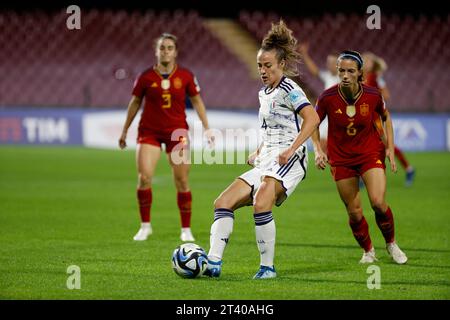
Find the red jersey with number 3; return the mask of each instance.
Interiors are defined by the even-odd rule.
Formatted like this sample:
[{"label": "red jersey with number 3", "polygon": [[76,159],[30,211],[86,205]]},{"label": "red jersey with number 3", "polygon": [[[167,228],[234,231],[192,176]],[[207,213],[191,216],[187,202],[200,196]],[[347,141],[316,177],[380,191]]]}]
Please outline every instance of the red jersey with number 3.
[{"label": "red jersey with number 3", "polygon": [[145,71],[139,76],[135,82],[132,94],[140,98],[145,97],[145,102],[138,129],[139,135],[145,135],[146,132],[170,132],[179,128],[188,129],[185,110],[186,108],[186,100],[187,96],[192,97],[199,94],[200,88],[195,77],[189,70],[176,65],[171,74],[163,76],[153,67]]},{"label": "red jersey with number 3", "polygon": [[384,121],[387,111],[381,95],[378,89],[362,84],[360,92],[356,96],[354,101],[346,101],[338,84],[322,92],[317,102],[316,110],[322,122],[326,115],[328,118],[328,129],[327,146],[329,162],[331,166],[351,166],[361,164],[369,160],[384,161],[385,148],[375,127],[374,122],[376,118],[381,116]]}]

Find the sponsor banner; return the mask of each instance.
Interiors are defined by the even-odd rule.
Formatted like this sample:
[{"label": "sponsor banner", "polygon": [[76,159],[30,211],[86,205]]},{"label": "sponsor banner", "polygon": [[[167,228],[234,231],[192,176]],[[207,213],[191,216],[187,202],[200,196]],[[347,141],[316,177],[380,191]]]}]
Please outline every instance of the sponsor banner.
[{"label": "sponsor banner", "polygon": [[446,130],[447,134],[447,150],[450,151],[450,119],[447,119],[447,132]]},{"label": "sponsor banner", "polygon": [[447,150],[448,139],[446,135],[446,124],[450,117],[449,115],[428,115],[419,114],[415,115],[393,115],[393,119],[395,143],[400,149],[407,151],[432,151]]},{"label": "sponsor banner", "polygon": [[[257,115],[253,114],[219,111],[208,111],[208,121],[216,137],[215,150],[249,150],[256,149],[258,145],[258,136],[259,132]],[[91,112],[84,114],[82,122],[83,132],[83,144],[89,147],[112,148],[118,148],[118,142],[126,116],[126,111],[119,111]],[[201,123],[195,111],[190,109],[186,111],[192,149],[199,150],[207,146],[207,140]],[[136,148],[137,129],[140,117],[140,113],[138,113],[127,133],[127,148]]]},{"label": "sponsor banner", "polygon": [[[83,144],[88,147],[105,148],[118,148],[118,143],[126,117],[126,110],[122,111],[112,111],[88,112],[83,115],[82,120]],[[128,131],[126,140],[128,148],[135,148],[136,146],[137,129],[140,116],[140,113],[138,113]]]},{"label": "sponsor banner", "polygon": [[82,145],[81,120],[82,111],[78,110],[38,109],[22,109],[12,108],[9,110],[0,110],[0,144],[28,144],[33,145],[37,144],[52,145]]},{"label": "sponsor banner", "polygon": [[[115,110],[97,111],[78,109],[38,109],[12,108],[0,110],[0,144],[84,145],[89,147],[104,148],[118,148],[118,142],[126,116],[126,110]],[[396,146],[406,151],[435,151],[450,150],[450,114],[392,114]],[[208,110],[209,123],[216,137],[215,151],[252,150],[256,149],[260,140],[259,135],[259,121],[256,113]],[[187,109],[187,119],[190,129],[191,144],[194,150],[200,150],[207,146],[203,129],[195,110]],[[140,113],[138,113],[128,131],[127,144],[129,148],[135,148]],[[310,148],[311,141],[307,140]]]}]

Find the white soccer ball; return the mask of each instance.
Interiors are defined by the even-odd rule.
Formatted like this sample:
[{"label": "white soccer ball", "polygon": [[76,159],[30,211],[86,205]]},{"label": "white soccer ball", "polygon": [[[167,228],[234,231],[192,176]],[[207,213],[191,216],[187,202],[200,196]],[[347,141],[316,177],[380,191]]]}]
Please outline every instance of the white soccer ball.
[{"label": "white soccer ball", "polygon": [[202,275],[206,269],[208,261],[207,255],[204,249],[197,245],[193,243],[186,243],[180,245],[173,251],[172,258],[172,266],[175,273],[184,278],[194,278],[198,277]]}]

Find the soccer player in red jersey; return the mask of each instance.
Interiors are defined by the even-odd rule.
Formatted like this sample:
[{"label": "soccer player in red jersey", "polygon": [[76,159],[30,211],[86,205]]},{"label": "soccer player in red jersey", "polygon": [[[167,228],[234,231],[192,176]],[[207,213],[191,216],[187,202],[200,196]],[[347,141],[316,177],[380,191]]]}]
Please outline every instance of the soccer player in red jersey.
[{"label": "soccer player in red jersey", "polygon": [[[374,210],[377,224],[385,239],[388,252],[396,263],[405,264],[408,258],[395,242],[394,231],[394,220],[392,211],[385,200],[386,185],[385,162],[385,156],[389,158],[391,170],[395,173],[397,169],[394,159],[394,143],[392,121],[379,91],[375,88],[362,84],[362,73],[363,61],[359,53],[354,51],[345,51],[339,55],[337,65],[340,82],[322,93],[317,102],[316,110],[321,120],[328,116],[328,154],[324,153],[320,145],[320,139],[318,129],[312,136],[315,154],[316,167],[324,170],[328,161],[340,196],[347,210],[349,217],[349,223],[355,238],[364,251],[361,263],[372,263],[377,260],[370,238],[367,222],[362,211],[358,179],[361,176],[366,186],[371,205]],[[374,123],[375,117],[381,117],[385,126],[387,145],[383,143]]]},{"label": "soccer player in red jersey", "polygon": [[[364,83],[369,86],[375,87],[380,90],[381,94],[385,101],[388,101],[390,97],[390,93],[388,88],[382,76],[382,74],[387,70],[387,65],[383,59],[374,54],[370,52],[367,52],[362,55],[364,62]],[[398,146],[394,145],[394,150],[395,156],[399,161],[402,167],[406,171],[405,180],[405,184],[407,187],[411,186],[414,180],[415,174],[415,168],[410,164],[402,150]],[[376,125],[379,127],[380,120],[379,122],[378,118]]]},{"label": "soccer player in red jersey", "polygon": [[152,233],[150,208],[152,203],[152,178],[161,153],[161,145],[165,143],[165,148],[172,170],[177,191],[177,202],[180,212],[182,230],[180,237],[182,241],[195,241],[191,229],[191,206],[192,198],[188,180],[190,165],[188,159],[189,148],[188,129],[185,110],[186,97],[188,96],[202,123],[210,144],[214,141],[210,133],[204,104],[200,94],[200,88],[194,75],[188,70],[177,65],[177,37],[171,34],[164,33],[155,40],[155,53],[157,60],[157,64],[140,74],[135,82],[128,108],[126,120],[119,141],[119,147],[122,149],[126,147],[126,140],[127,132],[139,109],[145,96],[145,103],[138,128],[136,160],[138,172],[138,179],[137,196],[141,220],[141,227],[133,239],[137,241],[146,240]]}]

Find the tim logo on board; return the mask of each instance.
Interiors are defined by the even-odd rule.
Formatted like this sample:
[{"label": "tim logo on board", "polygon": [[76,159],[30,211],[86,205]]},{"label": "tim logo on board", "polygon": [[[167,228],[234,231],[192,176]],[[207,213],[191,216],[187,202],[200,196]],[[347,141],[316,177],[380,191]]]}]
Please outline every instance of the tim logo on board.
[{"label": "tim logo on board", "polygon": [[411,119],[412,120],[394,120],[394,124],[395,132],[394,134],[395,138],[395,143],[401,148],[407,150],[422,150],[426,149],[427,136],[427,132],[420,121]]},{"label": "tim logo on board", "polygon": [[66,118],[43,118],[27,117],[23,119],[22,124],[25,131],[25,135],[27,143],[41,143],[45,144],[50,143],[61,143],[63,144],[67,142],[69,138],[69,124]]}]

